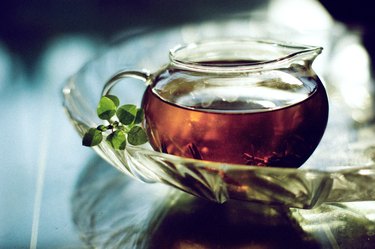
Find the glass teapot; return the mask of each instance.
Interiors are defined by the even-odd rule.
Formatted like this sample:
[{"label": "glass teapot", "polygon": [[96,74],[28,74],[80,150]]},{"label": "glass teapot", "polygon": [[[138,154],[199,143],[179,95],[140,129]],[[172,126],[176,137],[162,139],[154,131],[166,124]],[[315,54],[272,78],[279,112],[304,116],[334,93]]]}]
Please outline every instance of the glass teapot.
[{"label": "glass teapot", "polygon": [[227,39],[202,41],[178,46],[169,52],[169,63],[156,72],[151,74],[139,71],[122,71],[116,74],[105,84],[102,95],[109,94],[111,90],[121,79],[130,77],[142,80],[148,85],[143,97],[141,106],[144,110],[145,118],[143,125],[146,129],[151,146],[157,151],[184,157],[218,162],[262,166],[289,167],[297,168],[307,160],[318,145],[325,130],[328,118],[328,101],[326,92],[322,83],[311,67],[313,61],[323,48],[318,47],[290,44],[271,41],[248,39]]}]

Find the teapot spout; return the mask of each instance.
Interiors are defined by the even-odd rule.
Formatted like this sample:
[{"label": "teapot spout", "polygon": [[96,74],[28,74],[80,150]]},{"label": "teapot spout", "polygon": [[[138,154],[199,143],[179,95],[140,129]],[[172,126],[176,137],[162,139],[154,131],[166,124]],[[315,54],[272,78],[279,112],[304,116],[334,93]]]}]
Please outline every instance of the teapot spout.
[{"label": "teapot spout", "polygon": [[299,64],[303,65],[307,67],[310,67],[318,55],[322,53],[323,48],[322,47],[312,46],[306,46],[304,47],[298,47],[294,48],[297,49],[284,58],[287,62],[288,60],[290,64]]}]

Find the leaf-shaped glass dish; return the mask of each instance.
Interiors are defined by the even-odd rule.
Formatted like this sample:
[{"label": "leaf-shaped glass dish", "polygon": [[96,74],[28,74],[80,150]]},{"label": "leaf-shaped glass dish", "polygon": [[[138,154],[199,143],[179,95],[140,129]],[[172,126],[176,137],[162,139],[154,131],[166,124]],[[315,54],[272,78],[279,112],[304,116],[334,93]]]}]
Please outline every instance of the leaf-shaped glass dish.
[{"label": "leaf-shaped glass dish", "polygon": [[[232,199],[282,205],[300,208],[311,208],[323,202],[339,202],[369,200],[375,200],[375,167],[372,160],[375,156],[375,129],[365,122],[359,123],[352,119],[353,109],[346,105],[339,86],[334,82],[327,82],[327,87],[330,98],[330,115],[327,130],[318,148],[307,162],[300,169],[273,168],[219,163],[183,158],[154,151],[149,144],[142,146],[134,146],[128,145],[124,151],[113,150],[106,142],[93,148],[99,155],[120,171],[147,183],[161,182],[197,196],[218,202],[223,202]],[[104,83],[115,73],[122,70],[158,69],[167,62],[167,51],[176,44],[190,42],[192,38],[187,38],[183,28],[161,30],[125,38],[110,48],[102,55],[87,64],[78,72],[68,79],[63,89],[64,106],[70,120],[81,136],[91,127],[95,127],[101,123],[96,114],[96,106],[100,98]],[[128,83],[118,87],[113,91],[123,102],[140,105],[141,97],[146,87],[131,79],[127,79]],[[210,26],[211,31],[210,36],[231,36],[235,23],[231,23],[230,27],[217,23]],[[195,32],[194,39],[206,38],[207,33],[202,32],[202,26],[189,26],[189,32]],[[359,110],[364,113],[372,113],[371,106]]]}]

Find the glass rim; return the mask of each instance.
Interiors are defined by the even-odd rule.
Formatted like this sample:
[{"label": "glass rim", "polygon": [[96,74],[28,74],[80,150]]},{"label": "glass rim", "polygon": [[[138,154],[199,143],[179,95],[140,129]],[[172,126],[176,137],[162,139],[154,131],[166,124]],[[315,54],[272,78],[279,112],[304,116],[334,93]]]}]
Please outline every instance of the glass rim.
[{"label": "glass rim", "polygon": [[[182,69],[210,73],[231,73],[262,70],[267,69],[278,68],[282,64],[288,63],[300,57],[306,56],[304,60],[312,61],[318,55],[322,52],[323,48],[318,46],[306,45],[301,44],[262,39],[250,38],[222,38],[218,39],[212,39],[202,40],[190,43],[180,44],[169,50],[169,58],[172,65]],[[221,66],[213,64],[212,65],[206,64],[201,61],[190,59],[183,56],[183,53],[190,50],[189,56],[198,54],[200,49],[210,46],[215,46],[224,51],[234,46],[246,46],[255,50],[257,46],[267,46],[271,49],[276,49],[280,51],[284,50],[279,56],[275,56],[272,58],[246,62],[246,59],[238,58],[244,61],[239,65],[229,65]],[[246,55],[251,55],[250,51]],[[230,58],[234,60],[237,58]]]}]

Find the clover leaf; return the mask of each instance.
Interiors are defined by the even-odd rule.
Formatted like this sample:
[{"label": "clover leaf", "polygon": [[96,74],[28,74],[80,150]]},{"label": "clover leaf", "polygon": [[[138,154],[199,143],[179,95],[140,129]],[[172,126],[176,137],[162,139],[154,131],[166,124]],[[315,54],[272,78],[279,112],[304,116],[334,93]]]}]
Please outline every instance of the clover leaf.
[{"label": "clover leaf", "polygon": [[102,132],[95,128],[90,128],[85,134],[83,137],[82,144],[85,146],[95,146],[101,143],[101,142],[103,138]]},{"label": "clover leaf", "polygon": [[120,106],[120,102],[117,96],[111,95],[106,95],[101,98],[97,107],[97,114],[100,119],[108,121],[109,124],[103,124],[99,125],[95,128],[89,128],[82,138],[82,145],[91,147],[100,144],[105,139],[108,144],[113,148],[117,150],[125,150],[127,143],[134,145],[140,145],[146,143],[148,140],[147,135],[143,128],[139,124],[144,120],[144,113],[142,109],[130,104]]},{"label": "clover leaf", "polygon": [[120,130],[117,130],[112,133],[108,135],[106,139],[109,144],[115,149],[120,150],[124,150],[126,147],[126,137],[124,132]]},{"label": "clover leaf", "polygon": [[147,140],[147,135],[143,129],[139,126],[133,126],[128,133],[128,142],[133,145],[140,145],[146,143],[148,139]]},{"label": "clover leaf", "polygon": [[134,122],[136,124],[138,124],[142,122],[144,118],[144,114],[143,109],[139,108],[138,107],[136,114],[136,116]]},{"label": "clover leaf", "polygon": [[129,125],[133,123],[136,118],[137,111],[137,107],[134,105],[123,105],[117,109],[116,114],[120,122],[125,125]]},{"label": "clover leaf", "polygon": [[97,114],[100,119],[109,121],[116,113],[116,109],[117,107],[115,102],[110,98],[106,96],[103,96],[100,100],[100,101],[97,108]]}]

